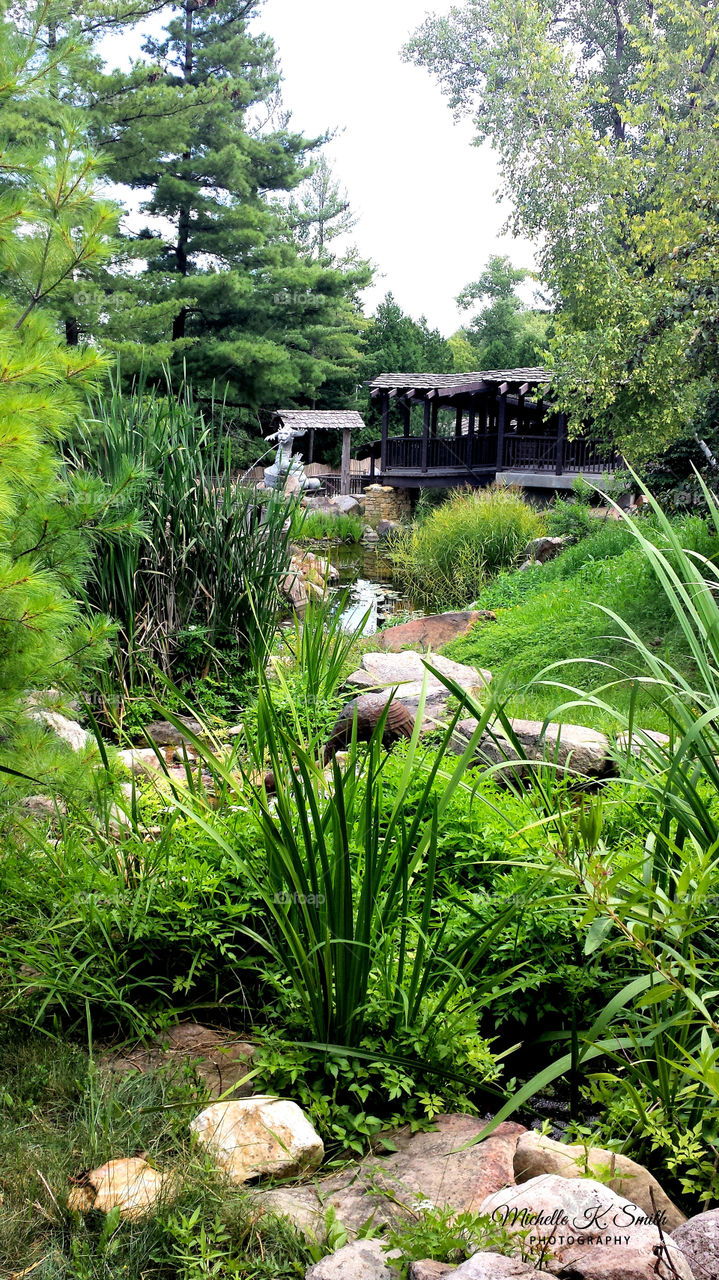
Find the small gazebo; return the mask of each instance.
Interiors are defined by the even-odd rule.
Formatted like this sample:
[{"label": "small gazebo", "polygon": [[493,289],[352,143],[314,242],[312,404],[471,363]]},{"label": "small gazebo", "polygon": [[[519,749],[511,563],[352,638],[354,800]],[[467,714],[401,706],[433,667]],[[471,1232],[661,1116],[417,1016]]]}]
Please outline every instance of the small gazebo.
[{"label": "small gazebo", "polygon": [[276,411],[272,420],[272,430],[276,431],[282,426],[292,431],[296,437],[309,433],[308,455],[307,460],[308,464],[312,463],[314,451],[314,433],[318,430],[328,430],[342,433],[342,448],[340,478],[340,494],[350,494],[350,483],[351,431],[365,428],[365,423],[360,413],[356,411],[334,410],[315,410],[293,409]]}]

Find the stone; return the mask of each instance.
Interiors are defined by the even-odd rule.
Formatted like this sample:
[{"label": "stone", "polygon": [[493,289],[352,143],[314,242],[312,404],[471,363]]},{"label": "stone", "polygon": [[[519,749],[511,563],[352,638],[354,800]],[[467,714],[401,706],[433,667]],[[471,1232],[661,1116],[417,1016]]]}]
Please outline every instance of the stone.
[{"label": "stone", "polygon": [[[176,726],[165,720],[159,720],[146,725],[142,734],[138,733],[136,740],[145,742],[148,737],[157,747],[180,746],[189,743],[189,739]],[[182,722],[188,731],[198,737],[206,736],[206,730],[200,722],[191,718],[184,718]]]},{"label": "stone", "polygon": [[76,721],[72,720],[56,711],[51,710],[38,706],[34,706],[29,711],[30,719],[42,724],[75,751],[84,750],[89,744],[92,736]]},{"label": "stone", "polygon": [[107,1051],[100,1059],[101,1064],[116,1073],[144,1072],[159,1068],[182,1069],[185,1064],[191,1064],[196,1074],[206,1086],[211,1096],[216,1098],[232,1089],[234,1098],[248,1096],[252,1093],[251,1083],[245,1080],[256,1052],[255,1047],[232,1033],[218,1030],[192,1022],[182,1022],[149,1040],[127,1049]]},{"label": "stone", "polygon": [[281,586],[282,593],[297,609],[306,606],[311,594],[321,598],[325,594],[328,581],[337,581],[339,577],[338,570],[328,561],[308,550],[296,550],[291,558],[289,568]]},{"label": "stone", "polygon": [[350,1233],[356,1233],[370,1216],[376,1229],[415,1218],[418,1205],[448,1207],[459,1212],[476,1212],[487,1195],[511,1182],[514,1150],[523,1126],[510,1122],[503,1123],[482,1143],[473,1142],[486,1126],[485,1120],[459,1114],[437,1116],[433,1130],[413,1134],[407,1129],[391,1133],[398,1150],[386,1156],[369,1155],[351,1169],[318,1181],[312,1186],[274,1189],[260,1194],[259,1207],[269,1212],[287,1214],[298,1228],[320,1239],[326,1230],[325,1215],[329,1208]]},{"label": "stone", "polygon": [[[436,677],[427,672],[419,652],[407,651],[398,654],[374,652],[363,655],[361,668],[347,678],[347,682],[377,690],[384,686],[385,701],[394,693],[393,701],[403,704],[416,717],[424,675],[427,674],[426,696],[421,729],[423,733],[434,731],[446,724],[449,703],[452,696],[446,686]],[[491,672],[453,662],[441,655],[433,655],[428,660],[436,668],[453,679],[471,695],[477,698],[491,680]]]},{"label": "stone", "polygon": [[542,1264],[552,1275],[579,1280],[689,1280],[693,1280],[692,1272],[671,1239],[663,1235],[641,1208],[608,1187],[590,1178],[565,1178],[555,1175],[541,1175],[519,1186],[507,1187],[488,1196],[478,1210],[513,1233],[523,1234],[532,1229],[526,1241],[544,1250]]},{"label": "stone", "polygon": [[541,1174],[555,1174],[568,1179],[598,1174],[604,1183],[607,1171],[615,1175],[605,1183],[619,1195],[628,1198],[650,1216],[656,1212],[662,1214],[661,1225],[666,1234],[671,1233],[687,1219],[666,1194],[660,1184],[646,1168],[626,1156],[603,1149],[579,1144],[568,1145],[531,1131],[520,1137],[514,1157],[514,1179],[519,1185]]},{"label": "stone", "polygon": [[170,1180],[164,1177],[141,1158],[115,1159],[73,1181],[74,1185],[68,1196],[68,1208],[75,1212],[87,1213],[93,1210],[109,1213],[113,1208],[119,1208],[121,1216],[128,1219],[140,1219],[147,1216],[170,1186]]},{"label": "stone", "polygon": [[350,495],[338,495],[328,500],[328,508],[335,514],[354,515],[359,514],[360,508],[360,504],[354,496]]},{"label": "stone", "polygon": [[386,652],[399,652],[406,648],[424,652],[439,649],[453,640],[466,635],[475,624],[481,621],[496,621],[496,616],[493,612],[484,610],[450,612],[414,619],[408,622],[389,627],[378,635],[375,640],[378,648]]},{"label": "stone", "polygon": [[390,519],[385,519],[378,521],[376,528],[377,535],[381,539],[385,539],[402,531],[402,525],[397,521]]},{"label": "stone", "polygon": [[[543,722],[515,719],[510,722],[528,760],[533,762],[544,760],[557,768],[558,772],[587,777],[602,777],[611,771],[612,764],[609,739],[599,731],[582,726],[549,724],[545,726]],[[479,762],[493,765],[508,760],[516,761],[520,759],[500,724],[494,723],[491,733],[485,733],[477,746],[477,758]],[[453,746],[458,755],[462,753],[477,726],[476,719],[465,719],[458,722],[455,732]],[[509,772],[514,776],[532,772],[531,766],[521,763]]]},{"label": "stone", "polygon": [[239,1100],[213,1103],[202,1111],[190,1124],[190,1130],[234,1183],[242,1183],[261,1176],[274,1175],[286,1178],[301,1176],[313,1172],[321,1163],[324,1153],[322,1141],[299,1106],[292,1101],[269,1096],[259,1096]]},{"label": "stone", "polygon": [[531,1280],[551,1275],[546,1270],[539,1270],[518,1258],[501,1255],[487,1250],[475,1254],[450,1274],[457,1280],[522,1280],[526,1277]]},{"label": "stone", "polygon": [[39,794],[23,797],[19,803],[21,809],[32,817],[40,819],[53,819],[66,813],[66,806],[63,801],[57,800],[50,796]]},{"label": "stone", "polygon": [[554,558],[564,550],[570,539],[565,536],[551,537],[547,536],[534,539],[529,542],[521,554],[532,562],[542,564]]},{"label": "stone", "polygon": [[456,1268],[454,1265],[431,1260],[413,1261],[409,1267],[408,1280],[437,1280],[441,1277],[456,1273]]},{"label": "stone", "polygon": [[634,757],[640,757],[644,754],[650,752],[653,745],[665,752],[671,745],[671,738],[665,733],[643,729],[635,729],[631,735],[625,732],[618,735],[616,742],[617,751],[625,757],[629,751]]},{"label": "stone", "polygon": [[[335,752],[349,745],[353,736],[355,720],[357,741],[369,741],[387,705],[388,698],[386,694],[366,694],[354,699],[342,708],[332,729],[325,748],[325,764]],[[389,749],[398,741],[411,738],[414,728],[415,716],[406,706],[395,698],[390,703],[386,718],[382,740],[384,748]]]},{"label": "stone", "polygon": [[397,1252],[389,1253],[378,1238],[358,1240],[341,1248],[310,1267],[306,1274],[306,1280],[392,1280],[399,1276],[399,1271],[391,1265],[391,1260],[399,1256]]},{"label": "stone", "polygon": [[680,1251],[690,1267],[696,1280],[719,1280],[719,1209],[713,1209],[702,1213],[686,1221],[672,1233],[672,1241]]}]

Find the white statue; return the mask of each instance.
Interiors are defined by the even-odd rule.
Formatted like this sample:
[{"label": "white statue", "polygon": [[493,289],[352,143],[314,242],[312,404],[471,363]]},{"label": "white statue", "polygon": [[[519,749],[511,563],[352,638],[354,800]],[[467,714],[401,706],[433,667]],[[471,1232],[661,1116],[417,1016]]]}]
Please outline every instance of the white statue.
[{"label": "white statue", "polygon": [[292,490],[313,490],[321,487],[318,479],[306,477],[302,457],[292,455],[294,439],[305,432],[297,432],[283,423],[275,433],[267,437],[268,442],[277,442],[277,452],[273,464],[264,471],[265,488],[277,489],[286,488]]}]

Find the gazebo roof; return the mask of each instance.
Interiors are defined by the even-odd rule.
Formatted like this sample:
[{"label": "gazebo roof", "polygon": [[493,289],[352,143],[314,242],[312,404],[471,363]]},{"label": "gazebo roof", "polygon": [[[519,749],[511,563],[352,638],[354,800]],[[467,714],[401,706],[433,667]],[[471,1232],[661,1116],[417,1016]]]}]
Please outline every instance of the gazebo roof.
[{"label": "gazebo roof", "polygon": [[341,431],[349,429],[362,429],[366,425],[360,413],[355,411],[327,410],[296,410],[278,410],[273,416],[273,427],[280,421],[298,434],[311,430],[330,430]]},{"label": "gazebo roof", "polygon": [[397,391],[411,389],[420,392],[432,390],[448,396],[476,390],[483,384],[507,384],[511,387],[547,385],[551,380],[551,373],[547,369],[536,367],[467,372],[454,374],[411,373],[397,372],[378,375],[367,384],[373,392],[383,391]]}]

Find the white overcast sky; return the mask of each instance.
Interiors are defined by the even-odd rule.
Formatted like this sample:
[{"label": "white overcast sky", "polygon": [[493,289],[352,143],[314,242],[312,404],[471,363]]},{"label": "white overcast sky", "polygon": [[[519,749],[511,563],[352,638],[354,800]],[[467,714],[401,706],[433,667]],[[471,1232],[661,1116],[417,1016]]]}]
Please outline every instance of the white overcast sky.
[{"label": "white overcast sky", "polygon": [[[428,12],[447,12],[452,0],[364,0],[360,5],[343,0],[267,0],[254,26],[271,34],[277,46],[284,78],[283,95],[286,108],[292,111],[292,126],[312,137],[334,128],[339,131],[326,152],[336,176],[346,190],[359,221],[352,237],[362,253],[378,265],[377,283],[365,295],[370,312],[390,289],[402,307],[416,318],[422,314],[448,336],[463,320],[453,301],[463,286],[478,277],[491,253],[508,253],[517,266],[533,266],[532,245],[500,235],[506,212],[494,196],[498,183],[496,160],[490,146],[473,147],[471,122],[457,123],[430,74],[401,60],[402,44]],[[108,41],[105,51],[109,63],[125,63],[129,49]]]}]

